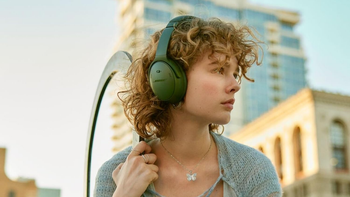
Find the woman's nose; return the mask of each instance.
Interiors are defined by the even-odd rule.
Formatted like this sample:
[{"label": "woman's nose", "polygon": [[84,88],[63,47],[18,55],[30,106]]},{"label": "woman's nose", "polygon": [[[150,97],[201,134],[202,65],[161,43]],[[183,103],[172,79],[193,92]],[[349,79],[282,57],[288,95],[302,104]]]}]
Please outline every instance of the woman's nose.
[{"label": "woman's nose", "polygon": [[231,79],[230,77],[228,88],[227,86],[227,93],[231,93],[231,92],[235,93],[239,91],[241,87],[237,80],[233,75]]}]

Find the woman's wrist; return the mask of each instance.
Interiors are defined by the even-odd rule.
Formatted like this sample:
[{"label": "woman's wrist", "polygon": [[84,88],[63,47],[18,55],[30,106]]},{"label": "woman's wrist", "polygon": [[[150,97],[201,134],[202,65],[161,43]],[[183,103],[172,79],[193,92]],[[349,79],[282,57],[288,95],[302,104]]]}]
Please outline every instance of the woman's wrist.
[{"label": "woman's wrist", "polygon": [[122,191],[120,191],[121,189],[118,190],[118,187],[113,194],[113,196],[111,197],[140,197],[138,196],[134,196],[129,193],[126,193]]},{"label": "woman's wrist", "polygon": [[120,190],[119,192],[117,188],[113,194],[113,197],[121,197],[125,196]]}]

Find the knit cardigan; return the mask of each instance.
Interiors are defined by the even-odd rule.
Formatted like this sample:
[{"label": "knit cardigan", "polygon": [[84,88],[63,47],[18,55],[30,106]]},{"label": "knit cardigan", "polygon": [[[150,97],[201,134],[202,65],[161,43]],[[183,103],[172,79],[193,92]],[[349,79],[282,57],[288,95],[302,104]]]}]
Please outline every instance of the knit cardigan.
[{"label": "knit cardigan", "polygon": [[[218,150],[218,159],[223,175],[222,180],[231,187],[237,197],[277,197],[282,196],[281,186],[274,167],[269,159],[263,154],[255,149],[236,142],[221,135],[211,132],[212,135],[216,143]],[[115,190],[116,190],[116,186],[112,178],[112,172],[119,164],[125,161],[131,150],[131,146],[115,155],[109,160],[104,163],[97,173],[95,185],[94,196],[97,197],[112,197]],[[152,197],[145,193],[144,192],[143,197]],[[224,197],[229,196],[224,193]]]}]

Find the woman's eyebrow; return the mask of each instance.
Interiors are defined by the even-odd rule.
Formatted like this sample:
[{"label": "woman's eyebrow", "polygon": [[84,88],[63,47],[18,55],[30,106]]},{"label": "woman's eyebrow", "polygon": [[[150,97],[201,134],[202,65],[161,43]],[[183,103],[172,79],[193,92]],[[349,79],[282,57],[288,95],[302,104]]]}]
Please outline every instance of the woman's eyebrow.
[{"label": "woman's eyebrow", "polygon": [[211,66],[216,65],[218,65],[219,61],[217,60],[212,60],[214,61],[210,61],[209,65]]},{"label": "woman's eyebrow", "polygon": [[[230,68],[231,66],[234,67],[235,65],[230,62],[229,63],[228,61],[224,63],[223,67],[225,67]],[[237,69],[235,70],[238,70],[239,69],[237,64]]]},{"label": "woman's eyebrow", "polygon": [[[235,65],[229,62],[227,62],[222,66],[225,67],[229,68],[232,67],[230,66],[235,67]],[[240,71],[240,68],[237,64],[236,67],[236,68],[234,72],[237,73],[241,72]]]}]

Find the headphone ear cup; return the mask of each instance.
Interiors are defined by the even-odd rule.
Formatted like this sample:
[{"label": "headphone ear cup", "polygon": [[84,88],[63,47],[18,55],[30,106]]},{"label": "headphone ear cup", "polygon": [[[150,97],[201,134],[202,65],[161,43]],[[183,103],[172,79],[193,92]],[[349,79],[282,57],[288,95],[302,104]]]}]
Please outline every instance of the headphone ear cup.
[{"label": "headphone ear cup", "polygon": [[181,66],[180,66],[175,62],[170,59],[165,60],[167,61],[162,60],[160,61],[156,61],[152,63],[149,69],[149,80],[153,93],[157,96],[159,100],[169,102],[173,104],[181,101],[185,95],[187,87],[187,81],[186,74],[183,70]]}]

